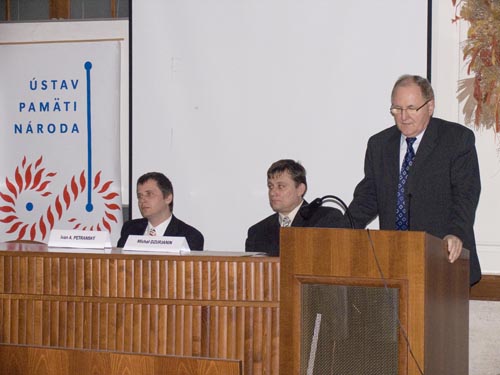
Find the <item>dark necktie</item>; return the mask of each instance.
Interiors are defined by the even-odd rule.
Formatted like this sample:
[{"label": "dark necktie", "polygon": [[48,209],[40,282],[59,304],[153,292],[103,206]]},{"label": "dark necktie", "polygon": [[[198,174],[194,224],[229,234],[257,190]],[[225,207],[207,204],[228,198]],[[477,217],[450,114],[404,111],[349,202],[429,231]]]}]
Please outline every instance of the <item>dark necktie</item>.
[{"label": "dark necktie", "polygon": [[415,153],[412,146],[416,139],[415,137],[411,138],[406,138],[407,145],[407,149],[401,169],[399,179],[397,193],[396,221],[396,230],[409,230],[408,214],[406,205],[405,192],[405,188],[406,182],[408,178],[410,167],[412,166]]},{"label": "dark necktie", "polygon": [[156,236],[156,230],[154,228],[150,228],[149,233],[150,236]]}]

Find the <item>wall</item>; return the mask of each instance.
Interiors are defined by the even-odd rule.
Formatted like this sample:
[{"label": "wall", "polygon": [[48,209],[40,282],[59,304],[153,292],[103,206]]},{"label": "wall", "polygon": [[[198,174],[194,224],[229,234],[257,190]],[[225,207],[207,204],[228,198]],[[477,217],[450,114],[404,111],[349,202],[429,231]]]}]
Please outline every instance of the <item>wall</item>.
[{"label": "wall", "polygon": [[[450,1],[433,1],[434,9],[432,61],[432,81],[436,97],[436,103],[435,116],[441,117],[464,124],[463,105],[457,100],[457,90],[459,80],[467,77],[467,67],[460,46],[467,37],[467,23],[463,21],[451,23],[456,13]],[[477,151],[480,165],[482,190],[476,217],[475,230],[478,253],[484,274],[500,274],[500,234],[496,218],[500,209],[500,200],[497,195],[500,190],[500,155],[498,151],[499,144],[492,131],[475,130]]]},{"label": "wall", "polygon": [[[463,116],[460,105],[457,99],[457,82],[466,74],[460,44],[466,36],[467,24],[463,21],[456,23],[451,22],[455,15],[455,11],[450,1],[433,1],[433,38],[432,61],[432,81],[436,96],[436,116],[463,123]],[[479,207],[477,212],[475,229],[479,256],[483,272],[489,274],[500,274],[500,235],[495,217],[499,207],[499,201],[494,194],[500,190],[500,180],[497,172],[500,166],[500,159],[495,151],[493,135],[483,132],[476,132],[476,138],[481,171],[482,191]],[[469,375],[500,375],[500,358],[498,354],[498,338],[500,334],[500,302],[484,301],[470,301],[469,332]]]},{"label": "wall", "polygon": [[[161,170],[172,179],[175,192],[174,214],[201,230],[205,236],[205,248],[211,250],[243,250],[248,227],[271,214],[267,196],[266,172],[271,163],[284,157],[301,161],[307,170],[309,187],[306,200],[334,193],[349,204],[355,186],[362,176],[365,147],[369,136],[393,124],[389,111],[391,86],[401,74],[411,72],[425,76],[427,65],[427,2],[420,0],[385,0],[383,7],[379,2],[324,1],[282,0],[267,2],[255,0],[242,2],[193,0],[174,2],[132,1],[133,96],[132,101],[133,142],[132,161],[133,180],[149,170]],[[132,205],[133,216],[139,216],[135,199]],[[412,16],[413,27],[408,26],[407,14]]]}]

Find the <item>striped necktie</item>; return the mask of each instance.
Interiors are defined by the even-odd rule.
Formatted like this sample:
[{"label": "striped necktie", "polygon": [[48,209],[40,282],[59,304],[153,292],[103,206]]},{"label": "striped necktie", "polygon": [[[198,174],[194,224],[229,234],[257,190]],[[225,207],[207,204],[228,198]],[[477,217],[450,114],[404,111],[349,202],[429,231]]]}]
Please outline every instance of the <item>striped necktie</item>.
[{"label": "striped necktie", "polygon": [[281,226],[284,227],[290,227],[291,223],[291,221],[289,217],[288,216],[284,216],[282,219]]},{"label": "striped necktie", "polygon": [[149,232],[148,232],[150,236],[156,236],[156,230],[154,228],[150,228]]}]

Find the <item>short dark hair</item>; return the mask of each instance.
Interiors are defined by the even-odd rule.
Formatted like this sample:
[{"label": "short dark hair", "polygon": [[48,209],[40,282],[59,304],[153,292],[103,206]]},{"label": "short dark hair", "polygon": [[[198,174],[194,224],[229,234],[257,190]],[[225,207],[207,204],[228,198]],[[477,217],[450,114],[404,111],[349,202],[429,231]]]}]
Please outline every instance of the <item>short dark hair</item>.
[{"label": "short dark hair", "polygon": [[398,79],[394,85],[391,95],[391,99],[394,97],[396,89],[399,87],[408,85],[415,84],[420,88],[422,95],[425,100],[434,100],[434,92],[430,82],[426,78],[416,75],[405,74],[398,78]]},{"label": "short dark hair", "polygon": [[276,176],[278,176],[287,171],[297,186],[302,183],[305,185],[304,195],[307,190],[306,170],[300,163],[295,161],[291,159],[282,159],[273,163],[269,168],[267,172],[267,178],[270,179]]},{"label": "short dark hair", "polygon": [[150,180],[155,180],[159,188],[162,193],[164,198],[171,194],[172,196],[172,200],[169,206],[172,213],[173,211],[173,187],[171,181],[163,174],[159,172],[148,172],[139,177],[137,181],[137,185],[141,185]]}]

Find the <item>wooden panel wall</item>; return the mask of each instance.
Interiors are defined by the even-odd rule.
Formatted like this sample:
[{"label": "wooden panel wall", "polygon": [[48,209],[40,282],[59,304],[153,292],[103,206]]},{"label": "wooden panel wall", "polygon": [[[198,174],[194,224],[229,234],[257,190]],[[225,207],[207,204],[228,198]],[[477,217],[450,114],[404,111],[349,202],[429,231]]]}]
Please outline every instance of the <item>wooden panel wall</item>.
[{"label": "wooden panel wall", "polygon": [[470,300],[481,300],[496,301],[500,301],[500,275],[483,275],[479,283],[475,285],[471,288]]},{"label": "wooden panel wall", "polygon": [[85,375],[89,374],[98,375],[121,375],[125,374],[144,375],[180,375],[241,375],[240,361],[230,360],[218,360],[198,358],[131,354],[111,352],[64,349],[54,349],[9,345],[0,345],[0,374],[5,375]]},{"label": "wooden panel wall", "polygon": [[72,254],[20,251],[0,251],[0,343],[33,345],[53,347],[206,357],[243,360],[245,374],[278,374],[279,306],[279,259],[229,257],[136,255],[114,254]]}]

